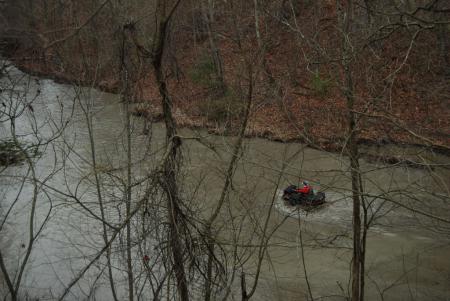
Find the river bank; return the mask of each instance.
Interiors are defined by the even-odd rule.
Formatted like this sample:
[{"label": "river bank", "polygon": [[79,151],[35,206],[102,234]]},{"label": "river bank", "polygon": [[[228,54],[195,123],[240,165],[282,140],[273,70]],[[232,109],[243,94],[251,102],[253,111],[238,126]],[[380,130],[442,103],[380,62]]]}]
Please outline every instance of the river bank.
[{"label": "river bank", "polygon": [[[283,143],[302,143],[319,150],[341,153],[346,142],[346,128],[344,119],[345,111],[340,102],[332,105],[333,99],[311,107],[311,100],[307,101],[311,110],[303,114],[311,114],[312,121],[305,122],[297,119],[293,113],[299,110],[299,104],[291,103],[288,109],[285,104],[256,104],[250,117],[250,121],[244,136],[248,138],[260,138]],[[394,130],[387,120],[374,125],[372,120],[373,129],[360,130],[358,142],[362,149],[361,157],[368,162],[417,168],[427,168],[427,162],[413,154],[402,155],[387,153],[378,153],[373,151],[374,147],[416,148],[419,154],[424,150],[450,157],[450,137],[444,128],[436,127],[437,131],[423,137],[410,130],[399,125],[399,129]],[[171,82],[174,93],[174,117],[179,127],[194,129],[205,129],[211,134],[225,136],[234,136],[239,130],[240,123],[238,117],[230,118],[226,122],[212,120],[201,111],[209,97],[205,91],[192,93],[200,97],[196,100],[180,98],[180,89]],[[93,87],[102,91],[116,94],[120,93],[120,81],[110,78],[91,80],[85,80],[76,72],[57,70],[56,65],[19,52],[10,57],[17,68],[28,74],[42,78],[51,79],[57,83],[69,84],[79,86]],[[143,118],[150,122],[157,122],[163,119],[162,110],[155,85],[147,80],[144,88],[141,94],[143,98],[131,106],[132,114]],[[322,118],[321,110],[327,114],[328,118]]]}]

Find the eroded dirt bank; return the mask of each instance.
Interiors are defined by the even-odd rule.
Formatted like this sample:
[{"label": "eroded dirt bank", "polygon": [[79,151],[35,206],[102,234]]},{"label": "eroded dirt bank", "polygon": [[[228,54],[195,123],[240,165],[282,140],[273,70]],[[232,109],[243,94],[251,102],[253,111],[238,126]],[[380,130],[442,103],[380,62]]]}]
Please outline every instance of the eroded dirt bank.
[{"label": "eroded dirt bank", "polygon": [[[256,102],[251,117],[246,133],[246,137],[257,137],[279,142],[299,142],[304,143],[314,148],[334,152],[341,152],[345,142],[345,111],[342,101],[331,94],[328,99],[310,97],[284,103]],[[359,144],[367,146],[392,146],[397,149],[415,147],[420,154],[421,148],[450,156],[449,118],[445,119],[449,110],[441,110],[438,104],[433,112],[427,111],[427,115],[434,114],[440,118],[421,117],[428,119],[427,132],[422,138],[414,128],[407,127],[406,123],[400,124],[395,129],[390,121],[381,116],[378,123],[371,121],[373,128],[359,132]],[[202,109],[206,109],[205,102],[211,101],[207,91],[185,80],[181,82],[170,82],[175,98],[174,118],[180,127],[195,129],[206,129],[210,134],[225,135],[234,135],[239,129],[240,124],[238,116],[229,116],[224,120],[212,120],[210,116],[206,116]],[[51,79],[55,82],[94,87],[106,92],[120,93],[121,89],[119,81],[111,78],[98,79],[94,81],[90,79],[83,79],[79,72],[71,71],[57,70],[56,65],[38,58],[33,58],[32,54],[20,48],[12,57],[13,61],[19,69],[29,74]],[[145,81],[144,86],[140,94],[141,98],[131,107],[132,113],[151,122],[156,122],[162,120],[162,111],[156,88],[151,78]],[[379,152],[369,148],[362,147],[363,158],[368,161],[419,168],[425,168],[427,161],[418,160],[414,152]],[[187,85],[194,95],[181,96]],[[405,108],[403,116],[397,114],[400,120],[412,112]],[[415,126],[422,127],[421,122],[415,122]],[[302,120],[300,116],[307,116],[307,120]],[[261,101],[261,95],[256,95]],[[415,112],[420,108],[416,107]]]}]

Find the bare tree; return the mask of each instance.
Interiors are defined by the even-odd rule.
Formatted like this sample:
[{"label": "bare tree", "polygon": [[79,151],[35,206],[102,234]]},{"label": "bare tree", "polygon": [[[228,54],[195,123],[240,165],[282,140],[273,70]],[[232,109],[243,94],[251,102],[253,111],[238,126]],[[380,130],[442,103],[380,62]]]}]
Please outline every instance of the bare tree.
[{"label": "bare tree", "polygon": [[[7,182],[11,182],[12,197],[7,198],[8,202],[2,204],[3,211],[1,219],[0,232],[5,232],[8,226],[18,214],[29,217],[21,222],[28,224],[28,229],[23,233],[28,237],[27,242],[20,245],[15,245],[14,248],[18,248],[20,254],[17,260],[17,266],[12,265],[3,245],[0,250],[0,267],[9,291],[9,295],[12,300],[17,300],[21,298],[21,287],[26,270],[31,260],[36,242],[42,232],[52,213],[52,199],[45,187],[46,183],[52,179],[58,173],[59,169],[57,162],[42,175],[36,166],[42,157],[42,152],[55,140],[62,135],[67,124],[65,121],[51,120],[47,121],[38,119],[35,115],[34,106],[42,106],[39,87],[35,87],[30,77],[21,74],[11,66],[4,65],[2,69],[4,73],[1,79],[1,99],[3,107],[0,113],[0,120],[3,131],[1,144],[3,149],[2,156],[8,159],[2,161],[1,177]],[[21,163],[25,164],[17,176],[9,173],[8,166]],[[29,204],[24,211],[18,212],[18,208],[22,207],[26,199]],[[47,212],[41,212],[45,205],[40,203],[48,202]],[[61,110],[59,114],[64,114]],[[28,193],[25,197],[26,190]]]}]

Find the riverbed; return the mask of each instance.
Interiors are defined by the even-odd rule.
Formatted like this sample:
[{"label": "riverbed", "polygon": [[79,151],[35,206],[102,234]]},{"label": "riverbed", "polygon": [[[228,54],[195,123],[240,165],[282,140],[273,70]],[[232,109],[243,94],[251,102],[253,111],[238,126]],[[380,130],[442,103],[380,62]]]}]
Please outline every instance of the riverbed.
[{"label": "riverbed", "polygon": [[[82,269],[104,245],[93,169],[90,132],[95,143],[96,171],[102,177],[106,219],[117,226],[124,220],[123,190],[121,186],[127,172],[126,108],[117,95],[56,83],[51,80],[29,77],[10,65],[7,79],[3,78],[2,100],[5,105],[20,108],[23,112],[16,120],[16,133],[21,141],[32,142],[52,140],[40,146],[35,162],[36,182],[30,181],[29,169],[25,163],[7,167],[1,172],[0,191],[2,198],[0,209],[2,219],[16,199],[0,237],[1,248],[8,270],[16,272],[28,246],[29,217],[34,189],[38,187],[36,207],[35,233],[40,229],[23,276],[21,296],[45,300],[57,299]],[[344,155],[317,150],[298,143],[280,143],[257,138],[244,140],[244,148],[233,178],[232,190],[216,222],[218,237],[226,252],[235,251],[242,256],[240,263],[247,276],[247,286],[253,285],[258,259],[258,246],[267,234],[271,235],[262,263],[261,276],[253,300],[308,300],[309,290],[315,299],[343,300],[348,291],[352,241],[351,237],[352,207],[348,160]],[[366,295],[368,300],[445,300],[450,297],[450,228],[448,224],[426,217],[421,212],[450,220],[450,207],[448,157],[412,147],[396,148],[387,146],[371,150],[375,152],[407,152],[434,164],[433,168],[413,168],[372,163],[361,160],[366,201],[372,203],[368,210],[376,216],[369,230],[366,259]],[[208,218],[219,198],[235,138],[212,135],[202,130],[181,129],[183,161],[180,178],[182,197],[199,218]],[[147,172],[157,167],[164,152],[165,130],[162,123],[145,124],[142,119],[133,117],[131,123],[132,178],[135,182],[146,177]],[[94,264],[64,299],[69,300],[111,300],[105,268],[105,260]],[[328,205],[308,213],[285,205],[279,194],[288,184],[296,184],[306,178],[315,189],[326,193]],[[119,300],[126,298],[126,272],[119,259],[126,257],[118,246],[113,255]],[[132,259],[135,274],[142,273],[142,251],[136,244]],[[1,122],[1,138],[11,136],[11,122]],[[230,294],[236,298],[240,297],[238,274]],[[154,250],[150,257],[158,256],[157,246],[149,239],[145,248]],[[133,197],[136,202],[145,194],[145,188],[133,190]],[[132,222],[134,229],[139,228],[139,218]],[[143,292],[141,298],[149,298],[149,292]],[[88,115],[92,123],[92,130],[87,125]],[[145,287],[145,283],[137,282],[135,287]],[[6,297],[6,286],[0,292]]]}]

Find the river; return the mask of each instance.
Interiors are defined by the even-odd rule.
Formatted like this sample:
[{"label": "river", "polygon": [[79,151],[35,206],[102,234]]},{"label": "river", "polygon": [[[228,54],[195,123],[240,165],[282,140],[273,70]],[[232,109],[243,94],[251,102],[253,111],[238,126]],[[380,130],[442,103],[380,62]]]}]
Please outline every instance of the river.
[{"label": "river", "polygon": [[[13,204],[0,237],[1,248],[7,269],[14,275],[25,255],[28,244],[29,218],[34,191],[38,189],[36,206],[35,235],[40,229],[23,276],[21,297],[44,300],[57,299],[82,268],[86,266],[104,245],[99,208],[86,115],[91,118],[96,151],[96,171],[100,176],[106,219],[116,227],[124,220],[123,183],[126,176],[126,162],[125,107],[118,96],[87,88],[79,88],[29,76],[10,66],[6,77],[1,78],[3,107],[23,108],[23,114],[15,119],[16,133],[20,141],[34,143],[51,139],[50,143],[41,145],[35,161],[35,186],[26,164],[14,165],[2,170],[0,184],[0,212],[3,219]],[[254,300],[307,300],[308,292],[305,269],[313,298],[341,301],[348,290],[351,253],[351,215],[352,211],[348,159],[343,155],[313,149],[298,143],[285,144],[256,138],[244,140],[244,149],[233,179],[232,191],[217,221],[218,235],[226,253],[234,250],[231,246],[236,245],[240,265],[245,269],[248,287],[253,284],[258,248],[264,227],[272,235],[262,263],[261,275]],[[369,209],[376,217],[369,231],[366,258],[366,300],[447,300],[450,296],[450,229],[448,225],[399,206],[414,208],[446,219],[450,218],[450,207],[448,158],[416,147],[387,147],[371,148],[371,152],[407,152],[434,164],[433,168],[420,169],[369,163],[361,159],[366,199],[373,202]],[[181,129],[183,160],[181,182],[183,197],[199,218],[207,218],[217,203],[235,138],[211,135],[203,130]],[[144,123],[140,118],[132,117],[132,179],[137,182],[157,166],[164,151],[165,131],[162,123],[152,123],[149,135],[143,135]],[[103,258],[93,265],[64,299],[69,300],[112,300]],[[290,208],[280,199],[280,190],[289,184],[297,184],[300,179],[308,179],[316,189],[326,193],[328,205],[308,213]],[[159,256],[156,238],[162,233],[152,233],[146,241],[134,242],[132,263],[135,275],[145,274],[141,257],[149,251],[150,260]],[[126,298],[125,252],[121,246],[125,237],[121,234],[112,255],[119,300]],[[11,137],[11,122],[5,120],[3,114],[0,132],[2,138]],[[240,298],[238,274],[230,292],[236,298]],[[132,220],[132,226],[137,238],[143,216]],[[132,193],[135,201],[143,197],[145,189],[138,186]],[[136,278],[136,290],[145,286],[145,277]],[[144,299],[149,297],[148,288],[139,296]],[[0,290],[2,297],[8,294],[4,285]],[[382,202],[386,198],[395,202]]]}]

